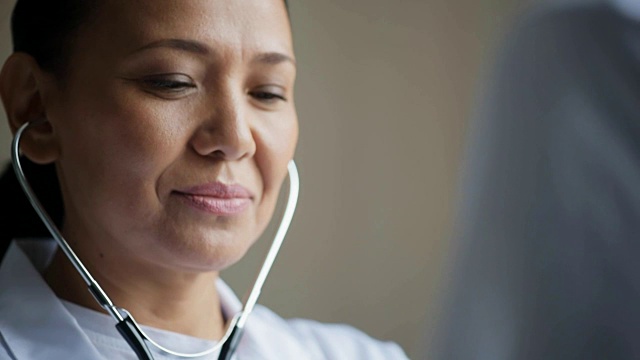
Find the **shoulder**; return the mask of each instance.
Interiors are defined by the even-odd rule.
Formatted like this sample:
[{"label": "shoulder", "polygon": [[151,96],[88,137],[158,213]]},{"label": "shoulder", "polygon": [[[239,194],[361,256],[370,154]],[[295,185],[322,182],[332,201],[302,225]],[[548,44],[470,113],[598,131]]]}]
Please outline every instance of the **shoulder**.
[{"label": "shoulder", "polygon": [[[292,319],[284,319],[265,307],[258,305],[254,311],[253,318],[247,326],[253,326],[253,331],[268,332],[270,336],[262,338],[266,340],[272,336],[279,339],[280,344],[287,343],[286,347],[291,353],[292,358],[319,359],[379,360],[409,359],[400,347],[393,342],[378,340],[351,326],[344,324],[329,324],[307,319],[296,318]],[[295,352],[299,352],[299,357],[293,357]],[[281,346],[279,351],[283,351]]]}]

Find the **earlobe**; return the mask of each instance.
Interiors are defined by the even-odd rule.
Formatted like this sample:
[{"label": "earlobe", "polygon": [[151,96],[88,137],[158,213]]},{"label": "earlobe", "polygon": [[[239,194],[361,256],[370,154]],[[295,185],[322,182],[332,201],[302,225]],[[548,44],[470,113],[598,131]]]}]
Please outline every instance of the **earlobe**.
[{"label": "earlobe", "polygon": [[[24,53],[14,53],[6,61],[0,73],[0,94],[6,113],[11,131],[14,135],[19,127],[28,122],[47,120],[46,110],[42,100],[42,92],[41,69],[33,57]],[[33,162],[42,164],[51,163],[58,158],[59,151],[54,129],[48,121],[44,121],[42,124],[32,127],[25,132],[20,145],[22,153]]]}]

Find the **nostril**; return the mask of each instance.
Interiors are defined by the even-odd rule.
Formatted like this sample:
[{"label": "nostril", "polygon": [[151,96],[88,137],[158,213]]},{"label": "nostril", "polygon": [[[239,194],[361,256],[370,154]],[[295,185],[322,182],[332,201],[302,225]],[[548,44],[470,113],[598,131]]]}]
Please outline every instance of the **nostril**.
[{"label": "nostril", "polygon": [[214,151],[211,154],[211,156],[219,158],[224,158],[225,156],[225,152],[219,149]]},{"label": "nostril", "polygon": [[204,127],[198,128],[193,136],[190,140],[190,145],[197,154],[220,160],[238,160],[247,156],[252,156],[255,151],[255,143],[253,138],[253,134],[250,129],[242,128],[235,126],[221,127],[216,129],[211,127]]}]

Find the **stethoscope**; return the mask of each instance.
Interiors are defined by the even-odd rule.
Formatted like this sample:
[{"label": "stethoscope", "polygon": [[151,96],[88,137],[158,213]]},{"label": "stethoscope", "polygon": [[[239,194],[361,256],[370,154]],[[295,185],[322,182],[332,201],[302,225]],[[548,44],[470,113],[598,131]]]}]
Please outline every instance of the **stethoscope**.
[{"label": "stethoscope", "polygon": [[140,360],[153,360],[153,356],[147,344],[164,355],[178,359],[190,359],[202,357],[220,350],[218,360],[229,360],[235,352],[242,336],[248,318],[254,307],[261,292],[262,287],[278,253],[292,219],[296,207],[299,191],[299,177],[295,163],[292,159],[288,164],[289,186],[289,194],[285,211],[279,227],[250,292],[243,305],[242,310],[233,317],[228,323],[224,337],[212,348],[198,353],[182,353],[169,350],[150,339],[127,310],[116,306],[102,289],[70,247],[37,198],[27,180],[21,166],[19,145],[22,134],[31,126],[39,123],[27,122],[18,129],[12,142],[12,164],[19,182],[33,207],[51,234],[65,254],[82,277],[95,299],[118,323],[114,326],[131,347]]}]

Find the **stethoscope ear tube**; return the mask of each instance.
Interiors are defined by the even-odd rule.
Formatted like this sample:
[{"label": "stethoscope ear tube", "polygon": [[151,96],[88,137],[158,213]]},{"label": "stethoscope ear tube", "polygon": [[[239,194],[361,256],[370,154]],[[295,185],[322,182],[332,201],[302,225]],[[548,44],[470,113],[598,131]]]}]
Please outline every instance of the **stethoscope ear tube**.
[{"label": "stethoscope ear tube", "polygon": [[11,150],[13,168],[17,179],[21,186],[30,203],[52,236],[66,256],[83,279],[88,288],[89,292],[93,295],[99,304],[113,317],[120,323],[123,319],[108,296],[101,288],[68,244],[38,199],[25,176],[20,160],[20,141],[24,132],[30,127],[44,123],[47,120],[39,120],[37,121],[24,123],[16,132],[12,142],[12,152]]}]

